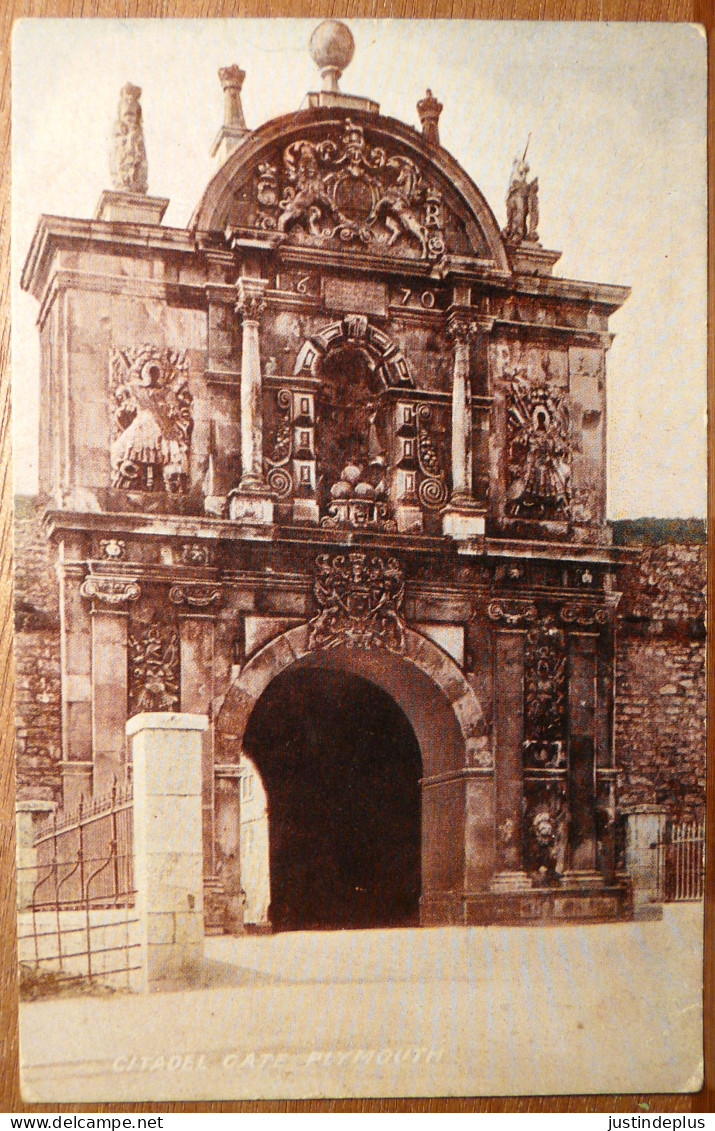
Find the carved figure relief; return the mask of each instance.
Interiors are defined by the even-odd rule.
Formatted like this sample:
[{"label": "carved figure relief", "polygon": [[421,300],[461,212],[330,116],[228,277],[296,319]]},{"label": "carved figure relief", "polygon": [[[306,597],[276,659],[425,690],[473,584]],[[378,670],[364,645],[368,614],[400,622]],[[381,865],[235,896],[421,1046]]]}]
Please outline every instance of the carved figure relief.
[{"label": "carved figure relief", "polygon": [[560,769],[566,767],[566,714],[567,660],[565,635],[553,618],[547,616],[527,633],[525,663],[525,724],[524,761],[525,767]]},{"label": "carved figure relief", "polygon": [[529,791],[531,795],[527,803],[525,817],[525,856],[528,870],[536,875],[542,884],[556,883],[567,868],[569,817],[567,787],[564,782],[559,781],[546,784],[539,783]]},{"label": "carved figure relief", "polygon": [[128,82],[121,90],[117,118],[113,128],[110,164],[111,184],[116,191],[146,194],[148,187],[148,168],[142,122],[142,111],[139,101],[142,89]]},{"label": "carved figure relief", "polygon": [[398,247],[401,254],[432,260],[440,259],[445,250],[444,227],[444,206],[440,190],[427,182],[417,164],[406,156],[388,154],[382,147],[372,146],[366,138],[364,127],[347,118],[340,139],[327,138],[318,142],[302,139],[290,143],[282,154],[282,189],[276,165],[266,161],[259,166],[255,192],[256,206],[255,225],[262,229],[294,234],[303,240],[330,241],[382,250]]},{"label": "carved figure relief", "polygon": [[529,381],[525,371],[519,371],[508,378],[507,417],[508,442],[507,461],[508,472],[507,495],[507,514],[516,517],[542,519],[568,519],[570,512],[571,492],[571,426],[567,395],[549,383],[547,379],[533,383]]},{"label": "carved figure relief", "polygon": [[147,625],[134,625],[134,631],[130,633],[128,655],[128,685],[130,716],[142,712],[173,711],[179,708],[180,664],[179,630],[175,624],[156,619]]},{"label": "carved figure relief", "polygon": [[182,495],[187,488],[190,439],[193,427],[192,397],[188,387],[188,369],[184,353],[145,345],[141,349],[112,350],[110,360],[112,428],[111,462],[113,487],[135,490],[164,490],[170,495]]},{"label": "carved figure relief", "polygon": [[330,648],[343,644],[351,644],[360,648],[383,647],[400,653],[405,649],[405,624],[400,612],[404,598],[404,578],[402,566],[395,558],[383,558],[356,551],[346,555],[320,554],[316,560],[316,575],[312,591],[320,611],[309,623],[309,645],[311,649]]}]

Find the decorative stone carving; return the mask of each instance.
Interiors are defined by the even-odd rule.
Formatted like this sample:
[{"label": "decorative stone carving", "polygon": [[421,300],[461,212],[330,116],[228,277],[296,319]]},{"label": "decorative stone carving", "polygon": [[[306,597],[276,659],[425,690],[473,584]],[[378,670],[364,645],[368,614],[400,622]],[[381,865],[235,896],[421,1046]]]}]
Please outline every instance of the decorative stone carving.
[{"label": "decorative stone carving", "polygon": [[415,411],[417,430],[417,456],[419,469],[422,474],[417,491],[420,502],[425,509],[440,510],[446,503],[449,495],[438,447],[433,438],[430,425],[432,414],[430,406],[426,404],[419,404]]},{"label": "decorative stone carving", "polygon": [[138,600],[141,594],[141,588],[138,582],[121,578],[116,578],[92,575],[85,579],[80,587],[80,596],[113,605],[120,605]]},{"label": "decorative stone carving", "polygon": [[343,245],[366,246],[378,251],[398,247],[401,254],[432,260],[440,259],[445,251],[444,228],[444,207],[441,192],[426,180],[413,159],[397,154],[389,155],[381,146],[372,146],[366,138],[364,127],[348,118],[344,122],[342,136],[316,141],[301,139],[290,143],[283,152],[281,189],[276,166],[267,161],[259,167],[255,193],[256,206],[254,226],[287,234],[292,233],[304,242],[337,241]]},{"label": "decorative stone carving", "polygon": [[524,757],[525,767],[559,769],[566,766],[567,659],[565,634],[556,624],[552,617],[547,616],[528,632],[525,662],[525,724]]},{"label": "decorative stone carving", "polygon": [[146,194],[148,189],[148,168],[142,122],[142,111],[139,101],[142,89],[128,82],[121,90],[117,118],[113,128],[110,168],[112,186],[115,190],[133,193]]},{"label": "decorative stone carving", "polygon": [[487,615],[491,621],[504,623],[510,627],[517,627],[523,625],[533,624],[538,617],[538,611],[534,603],[522,604],[514,602],[491,601],[487,608]]},{"label": "decorative stone carving", "polygon": [[204,566],[210,564],[210,552],[208,547],[198,542],[188,542],[182,544],[180,548],[180,559],[183,564],[198,566]]},{"label": "decorative stone carving", "polygon": [[129,635],[129,697],[130,715],[143,712],[174,711],[179,708],[180,670],[180,651],[179,632],[176,624],[155,620],[147,625],[135,626],[135,631]]},{"label": "decorative stone carving", "polygon": [[584,627],[596,626],[603,626],[607,624],[609,619],[608,609],[586,603],[574,602],[560,607],[560,618],[566,624]]},{"label": "decorative stone carving", "polygon": [[571,498],[571,423],[566,394],[545,380],[534,383],[529,382],[525,371],[521,371],[508,378],[508,454],[507,513],[515,517],[542,519],[569,519]]},{"label": "decorative stone carving", "polygon": [[428,87],[425,97],[417,102],[417,110],[422,128],[423,136],[428,143],[436,147],[440,145],[439,136],[439,118],[443,109],[443,106]]},{"label": "decorative stone carving", "polygon": [[528,871],[536,873],[543,884],[559,883],[559,878],[567,868],[569,814],[566,782],[559,781],[551,783],[532,783],[525,819],[525,861]]},{"label": "decorative stone carving", "polygon": [[507,214],[507,224],[502,234],[507,244],[518,245],[524,242],[539,245],[538,226],[539,215],[538,194],[538,179],[526,180],[531,167],[526,162],[526,148],[521,159],[515,158],[512,169],[506,202]]},{"label": "decorative stone carving", "polygon": [[362,648],[383,647],[396,652],[403,652],[405,647],[405,625],[400,612],[404,598],[404,578],[402,566],[395,558],[385,559],[356,551],[346,555],[320,554],[316,560],[316,573],[313,592],[320,611],[309,623],[309,649],[324,649],[347,643]]},{"label": "decorative stone carving", "polygon": [[293,487],[293,480],[290,469],[290,465],[293,454],[293,397],[289,389],[280,389],[276,396],[279,415],[274,435],[271,455],[266,458],[266,480],[272,492],[279,498],[285,498],[291,495]]},{"label": "decorative stone carving", "polygon": [[103,557],[113,560],[120,560],[125,556],[126,548],[125,540],[113,539],[104,539],[99,542],[101,552]]},{"label": "decorative stone carving", "polygon": [[112,395],[112,442],[111,451],[112,485],[118,488],[149,491],[163,489],[170,495],[182,495],[187,488],[190,440],[193,427],[192,397],[188,387],[188,369],[184,353],[147,345],[138,349],[113,349],[110,358],[110,376]]},{"label": "decorative stone carving", "polygon": [[212,585],[191,584],[172,586],[169,592],[169,600],[176,605],[186,605],[203,608],[220,601],[222,594],[221,589]]}]

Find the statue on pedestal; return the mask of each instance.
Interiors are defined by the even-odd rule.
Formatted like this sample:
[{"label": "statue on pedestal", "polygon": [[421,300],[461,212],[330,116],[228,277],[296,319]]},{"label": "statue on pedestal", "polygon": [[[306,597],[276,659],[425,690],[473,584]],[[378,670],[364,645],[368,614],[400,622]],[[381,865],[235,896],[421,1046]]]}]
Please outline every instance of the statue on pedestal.
[{"label": "statue on pedestal", "polygon": [[142,121],[142,111],[139,101],[142,89],[128,82],[121,90],[117,118],[113,128],[110,167],[112,186],[114,190],[122,192],[146,194],[148,189],[148,168]]},{"label": "statue on pedestal", "polygon": [[539,214],[538,195],[538,177],[529,182],[527,178],[530,168],[526,160],[528,141],[522,158],[515,158],[512,169],[506,202],[507,214],[507,224],[502,234],[508,244],[517,245],[523,242],[539,244],[538,227]]}]

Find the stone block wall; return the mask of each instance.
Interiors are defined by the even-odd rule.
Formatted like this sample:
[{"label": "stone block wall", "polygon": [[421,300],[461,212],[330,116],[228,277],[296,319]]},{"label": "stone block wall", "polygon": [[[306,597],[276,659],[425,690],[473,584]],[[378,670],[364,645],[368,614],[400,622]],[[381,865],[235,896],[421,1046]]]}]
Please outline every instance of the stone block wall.
[{"label": "stone block wall", "polygon": [[616,699],[616,752],[621,771],[619,790],[620,806],[661,803],[672,818],[690,818],[703,815],[705,802],[706,695],[705,635],[707,548],[702,540],[700,544],[664,543],[641,546],[638,562],[629,572],[619,612]]},{"label": "stone block wall", "polygon": [[55,550],[48,542],[41,527],[42,501],[33,498],[19,497],[15,500],[15,632],[17,791],[20,800],[59,801],[61,744],[59,593],[55,565]]}]

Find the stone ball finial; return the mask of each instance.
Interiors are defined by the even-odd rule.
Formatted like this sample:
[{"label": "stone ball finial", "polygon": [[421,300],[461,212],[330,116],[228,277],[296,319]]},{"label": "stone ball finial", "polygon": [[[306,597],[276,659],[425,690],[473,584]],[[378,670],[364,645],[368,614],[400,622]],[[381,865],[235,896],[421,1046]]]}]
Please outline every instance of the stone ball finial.
[{"label": "stone ball finial", "polygon": [[352,60],[355,45],[352,34],[347,26],[339,20],[329,19],[320,23],[311,35],[309,46],[311,57],[320,70],[323,81],[323,89],[335,92],[339,91],[338,81],[342,73]]}]

